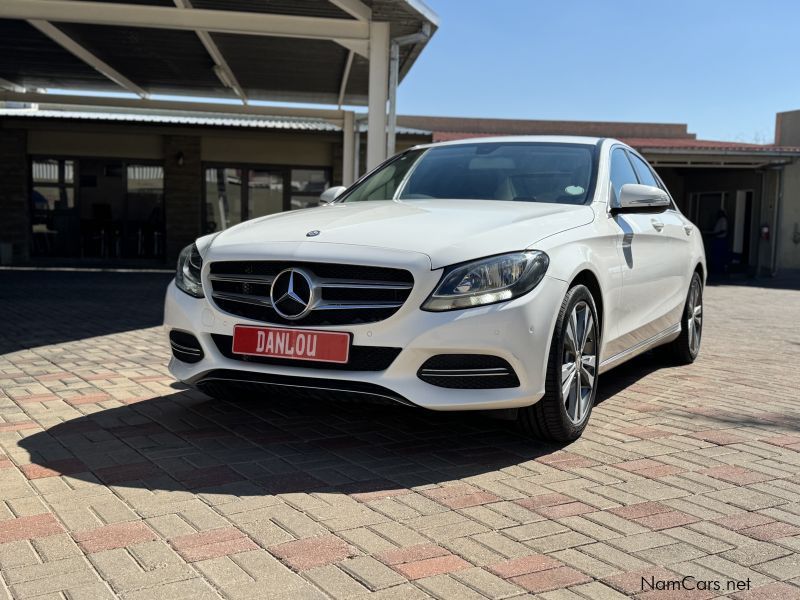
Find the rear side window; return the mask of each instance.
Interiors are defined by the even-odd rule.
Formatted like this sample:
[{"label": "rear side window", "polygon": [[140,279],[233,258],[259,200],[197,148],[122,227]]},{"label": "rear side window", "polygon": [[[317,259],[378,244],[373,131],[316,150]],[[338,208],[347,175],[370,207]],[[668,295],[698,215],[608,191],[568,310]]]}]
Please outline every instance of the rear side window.
[{"label": "rear side window", "polygon": [[623,185],[631,183],[635,184],[638,183],[637,177],[625,151],[621,148],[617,148],[612,151],[610,170],[610,178],[612,186],[613,199],[619,198],[620,191]]},{"label": "rear side window", "polygon": [[629,154],[640,182],[645,185],[656,187],[660,187],[649,166],[640,158],[634,154]]}]

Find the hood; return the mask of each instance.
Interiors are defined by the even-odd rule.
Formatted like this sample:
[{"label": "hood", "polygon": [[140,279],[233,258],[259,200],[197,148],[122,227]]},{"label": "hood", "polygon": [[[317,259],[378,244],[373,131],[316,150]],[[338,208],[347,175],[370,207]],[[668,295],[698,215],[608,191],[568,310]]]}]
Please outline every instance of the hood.
[{"label": "hood", "polygon": [[[433,269],[479,257],[528,248],[545,237],[591,222],[594,213],[590,207],[558,204],[475,200],[414,200],[410,201],[372,201],[336,204],[276,214],[242,223],[217,235],[212,244],[214,250],[235,252],[238,245],[249,253],[258,245],[274,242],[290,242],[303,245],[305,251],[314,250],[306,246],[317,244],[341,244],[422,253],[429,256]],[[318,231],[318,235],[307,237],[310,231]]]}]

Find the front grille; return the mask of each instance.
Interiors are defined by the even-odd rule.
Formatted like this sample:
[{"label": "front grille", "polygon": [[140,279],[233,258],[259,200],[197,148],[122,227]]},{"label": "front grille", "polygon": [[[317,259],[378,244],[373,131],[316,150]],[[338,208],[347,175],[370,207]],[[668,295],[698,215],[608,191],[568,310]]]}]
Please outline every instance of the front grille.
[{"label": "front grille", "polygon": [[417,374],[422,381],[440,387],[458,389],[492,389],[518,387],[520,383],[516,374],[510,364],[505,360],[496,356],[472,354],[442,354],[430,358],[421,366]]},{"label": "front grille", "polygon": [[[270,323],[302,326],[349,325],[378,322],[385,319],[397,312],[411,293],[414,281],[411,273],[402,269],[356,265],[343,265],[331,263],[273,261],[223,261],[210,264],[211,298],[221,310],[250,319]],[[319,292],[318,300],[311,311],[302,318],[295,320],[285,319],[274,310],[270,296],[270,288],[273,280],[280,272],[292,267],[298,268],[309,274]]]},{"label": "front grille", "polygon": [[294,359],[286,359],[273,357],[240,355],[232,352],[232,336],[217,334],[212,334],[212,338],[220,352],[227,358],[244,362],[282,366],[332,370],[357,371],[381,371],[388,368],[401,351],[401,348],[370,346],[351,346],[347,363],[343,364]]},{"label": "front grille", "polygon": [[172,330],[169,335],[172,352],[174,357],[182,362],[191,363],[199,362],[203,358],[204,354],[199,342],[195,336],[187,332]]}]

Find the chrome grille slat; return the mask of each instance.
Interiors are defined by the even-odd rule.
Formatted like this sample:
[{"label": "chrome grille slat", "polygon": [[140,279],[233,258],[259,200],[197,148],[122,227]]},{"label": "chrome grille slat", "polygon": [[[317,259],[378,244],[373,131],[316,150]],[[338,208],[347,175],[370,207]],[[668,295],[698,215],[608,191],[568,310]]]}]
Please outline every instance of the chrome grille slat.
[{"label": "chrome grille slat", "polygon": [[407,284],[388,282],[378,282],[350,281],[338,281],[322,280],[318,282],[320,288],[339,289],[345,288],[356,289],[375,289],[398,290],[411,290],[414,284]]},{"label": "chrome grille slat", "polygon": [[244,303],[259,306],[271,306],[272,304],[270,297],[228,292],[212,292],[212,297],[215,299],[219,299],[228,301]]},{"label": "chrome grille slat", "polygon": [[[403,306],[413,289],[414,282],[412,274],[404,269],[347,264],[295,261],[219,261],[210,264],[208,278],[211,300],[223,311],[250,319],[275,324],[301,326],[332,325],[350,325],[376,322],[388,318]],[[278,285],[276,278],[279,274],[290,269],[298,270],[308,278],[307,286],[312,286],[314,291],[309,309],[295,319],[283,312],[284,305],[273,306],[270,296],[271,289]]]},{"label": "chrome grille slat", "polygon": [[184,353],[196,355],[202,355],[202,349],[192,348],[188,347],[171,341],[171,346],[172,348]]},{"label": "chrome grille slat", "polygon": [[338,303],[327,303],[323,301],[316,305],[312,310],[363,310],[376,309],[397,308],[401,307],[403,303],[392,302],[380,303],[382,302],[366,303],[348,303],[344,302]]},{"label": "chrome grille slat", "polygon": [[217,275],[211,274],[208,279],[213,282],[216,281],[224,282],[243,283],[265,284],[270,285],[275,278],[271,276],[251,275]]}]

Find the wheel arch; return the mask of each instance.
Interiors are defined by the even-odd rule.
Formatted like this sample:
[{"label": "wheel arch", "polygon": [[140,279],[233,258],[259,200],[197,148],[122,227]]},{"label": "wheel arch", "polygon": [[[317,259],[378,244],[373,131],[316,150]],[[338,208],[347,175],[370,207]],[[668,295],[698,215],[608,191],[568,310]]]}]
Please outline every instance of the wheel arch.
[{"label": "wheel arch", "polygon": [[705,286],[706,278],[706,274],[704,266],[702,262],[698,262],[695,266],[694,271],[692,272],[696,272],[700,275],[701,279],[701,281]]},{"label": "wheel arch", "polygon": [[576,273],[570,282],[568,288],[572,288],[576,285],[583,285],[587,287],[591,293],[595,302],[598,316],[600,323],[601,339],[603,339],[603,334],[606,320],[605,317],[605,306],[603,292],[597,275],[590,268],[584,268]]}]

